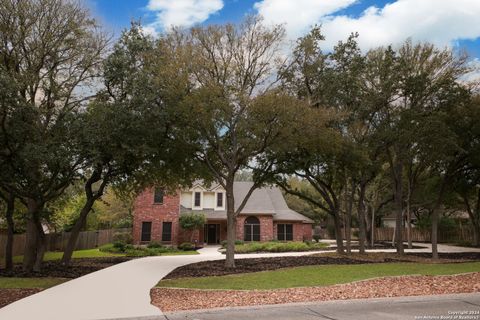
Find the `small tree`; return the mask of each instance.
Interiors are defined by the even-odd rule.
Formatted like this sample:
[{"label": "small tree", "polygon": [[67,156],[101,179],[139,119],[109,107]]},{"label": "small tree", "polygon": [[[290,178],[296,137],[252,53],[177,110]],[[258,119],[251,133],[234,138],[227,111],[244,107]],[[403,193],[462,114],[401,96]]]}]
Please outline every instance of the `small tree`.
[{"label": "small tree", "polygon": [[180,215],[179,221],[181,228],[190,232],[190,242],[192,242],[193,236],[194,231],[200,229],[205,224],[206,220],[206,218],[204,214],[196,213],[192,213]]}]

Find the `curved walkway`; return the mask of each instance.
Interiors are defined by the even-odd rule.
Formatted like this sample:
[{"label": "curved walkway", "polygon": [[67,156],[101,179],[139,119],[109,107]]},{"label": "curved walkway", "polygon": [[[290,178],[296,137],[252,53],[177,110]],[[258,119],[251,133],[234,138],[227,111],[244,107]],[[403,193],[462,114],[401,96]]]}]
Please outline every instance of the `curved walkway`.
[{"label": "curved walkway", "polygon": [[[187,264],[203,261],[225,259],[218,251],[218,247],[207,247],[200,250],[198,255],[146,257],[125,262],[69,281],[8,305],[0,310],[0,319],[17,320],[29,319],[42,320],[67,320],[138,318],[148,319],[162,315],[161,311],[150,304],[150,289],[162,278],[175,268]],[[286,253],[250,254],[236,255],[236,258],[250,258],[288,256],[299,256],[316,252],[292,252]],[[480,251],[480,249],[465,248],[440,245],[439,252],[446,252]],[[430,248],[406,250],[408,252],[429,252]],[[387,252],[392,252],[395,250],[380,250]]]}]

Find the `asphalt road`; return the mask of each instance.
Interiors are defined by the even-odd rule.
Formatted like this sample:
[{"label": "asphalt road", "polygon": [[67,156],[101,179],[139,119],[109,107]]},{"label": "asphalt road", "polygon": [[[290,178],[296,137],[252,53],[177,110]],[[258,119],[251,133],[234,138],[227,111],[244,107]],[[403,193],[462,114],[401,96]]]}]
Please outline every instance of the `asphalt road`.
[{"label": "asphalt road", "polygon": [[369,299],[337,301],[314,303],[290,304],[285,305],[233,308],[210,310],[204,310],[193,312],[165,313],[163,317],[159,317],[156,319],[179,320],[193,319],[198,320],[246,320],[250,319],[285,320],[308,320],[312,319],[347,320],[353,319],[384,320],[396,319],[429,320],[439,319],[446,320],[480,320],[480,293],[464,294],[429,296]]}]

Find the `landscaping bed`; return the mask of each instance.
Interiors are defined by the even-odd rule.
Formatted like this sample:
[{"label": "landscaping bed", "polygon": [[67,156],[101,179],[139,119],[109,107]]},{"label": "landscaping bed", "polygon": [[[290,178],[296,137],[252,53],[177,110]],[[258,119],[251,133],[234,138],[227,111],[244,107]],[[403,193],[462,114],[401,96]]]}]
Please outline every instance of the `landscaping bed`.
[{"label": "landscaping bed", "polygon": [[466,274],[442,276],[409,276],[389,277],[366,280],[351,283],[321,287],[311,287],[265,290],[252,290],[248,291],[230,290],[209,290],[162,288],[153,288],[151,292],[152,304],[158,307],[165,312],[222,307],[244,306],[288,303],[369,298],[426,295],[460,293],[480,292],[480,272]]},{"label": "landscaping bed", "polygon": [[15,264],[12,271],[7,271],[4,269],[0,269],[0,277],[24,277],[28,278],[37,277],[49,277],[72,278],[76,278],[92,272],[97,271],[116,264],[133,259],[128,257],[105,257],[103,258],[90,258],[72,259],[69,267],[66,267],[61,264],[59,260],[49,261],[44,261],[41,272],[25,272],[22,268],[22,264]]},{"label": "landscaping bed", "polygon": [[276,252],[295,252],[310,251],[323,250],[329,247],[329,244],[325,243],[293,241],[287,242],[270,241],[268,242],[254,242],[246,243],[240,242],[235,245],[235,252],[240,254],[247,253],[253,253]]},{"label": "landscaping bed", "polygon": [[40,288],[10,288],[8,289],[0,289],[0,308],[1,308],[11,303],[31,295],[41,291],[44,289]]},{"label": "landscaping bed", "polygon": [[[432,254],[407,254],[401,257],[393,253],[370,253],[365,255],[353,254],[349,256],[332,253],[294,257],[255,258],[249,259],[235,259],[236,269],[225,268],[223,260],[206,261],[187,265],[177,268],[168,274],[164,279],[174,279],[188,277],[198,277],[219,276],[232,274],[245,273],[273,270],[284,268],[314,265],[329,265],[333,264],[340,265],[391,262],[431,262],[430,258]],[[441,259],[437,262],[468,261],[480,261],[480,253],[439,253]]]},{"label": "landscaping bed", "polygon": [[370,262],[346,257],[336,257],[323,255],[319,256],[278,257],[268,258],[259,258],[235,259],[236,269],[225,268],[225,260],[205,261],[186,265],[177,268],[162,279],[173,279],[189,277],[199,277],[218,276],[241,273],[247,273],[301,266],[335,264],[339,265],[344,264],[362,264]]},{"label": "landscaping bed", "polygon": [[5,278],[0,278],[0,308],[1,308],[13,302],[31,295],[50,287],[61,283],[67,281],[67,279],[61,278],[7,278],[3,277]]}]

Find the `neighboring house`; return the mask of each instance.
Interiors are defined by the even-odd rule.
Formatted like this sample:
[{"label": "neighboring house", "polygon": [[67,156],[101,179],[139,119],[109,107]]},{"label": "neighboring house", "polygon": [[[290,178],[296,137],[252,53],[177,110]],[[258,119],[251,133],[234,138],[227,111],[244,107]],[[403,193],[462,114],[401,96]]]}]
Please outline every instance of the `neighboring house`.
[{"label": "neighboring house", "polygon": [[[226,239],[227,235],[227,220],[225,191],[219,184],[207,187],[197,182],[189,190],[180,190],[174,195],[165,194],[161,188],[149,188],[143,191],[136,199],[134,205],[133,238],[135,245],[152,241],[175,245],[192,240],[200,244],[217,244]],[[237,219],[236,234],[237,239],[245,241],[268,241],[272,240],[289,241],[312,240],[312,225],[314,221],[288,208],[280,189],[275,187],[264,187],[254,191]],[[203,229],[192,234],[182,230],[179,224],[179,215],[193,212],[205,214],[207,220]],[[235,204],[237,208],[251,186],[252,182],[235,182],[234,186]]]},{"label": "neighboring house", "polygon": [[[389,228],[395,228],[396,224],[396,215],[395,213],[391,213],[391,214],[384,216],[381,218],[382,224],[382,226]],[[417,219],[413,214],[412,214],[411,223],[411,225],[414,229]],[[404,226],[406,226],[407,222],[405,217],[404,216],[405,221],[403,221]]]}]

